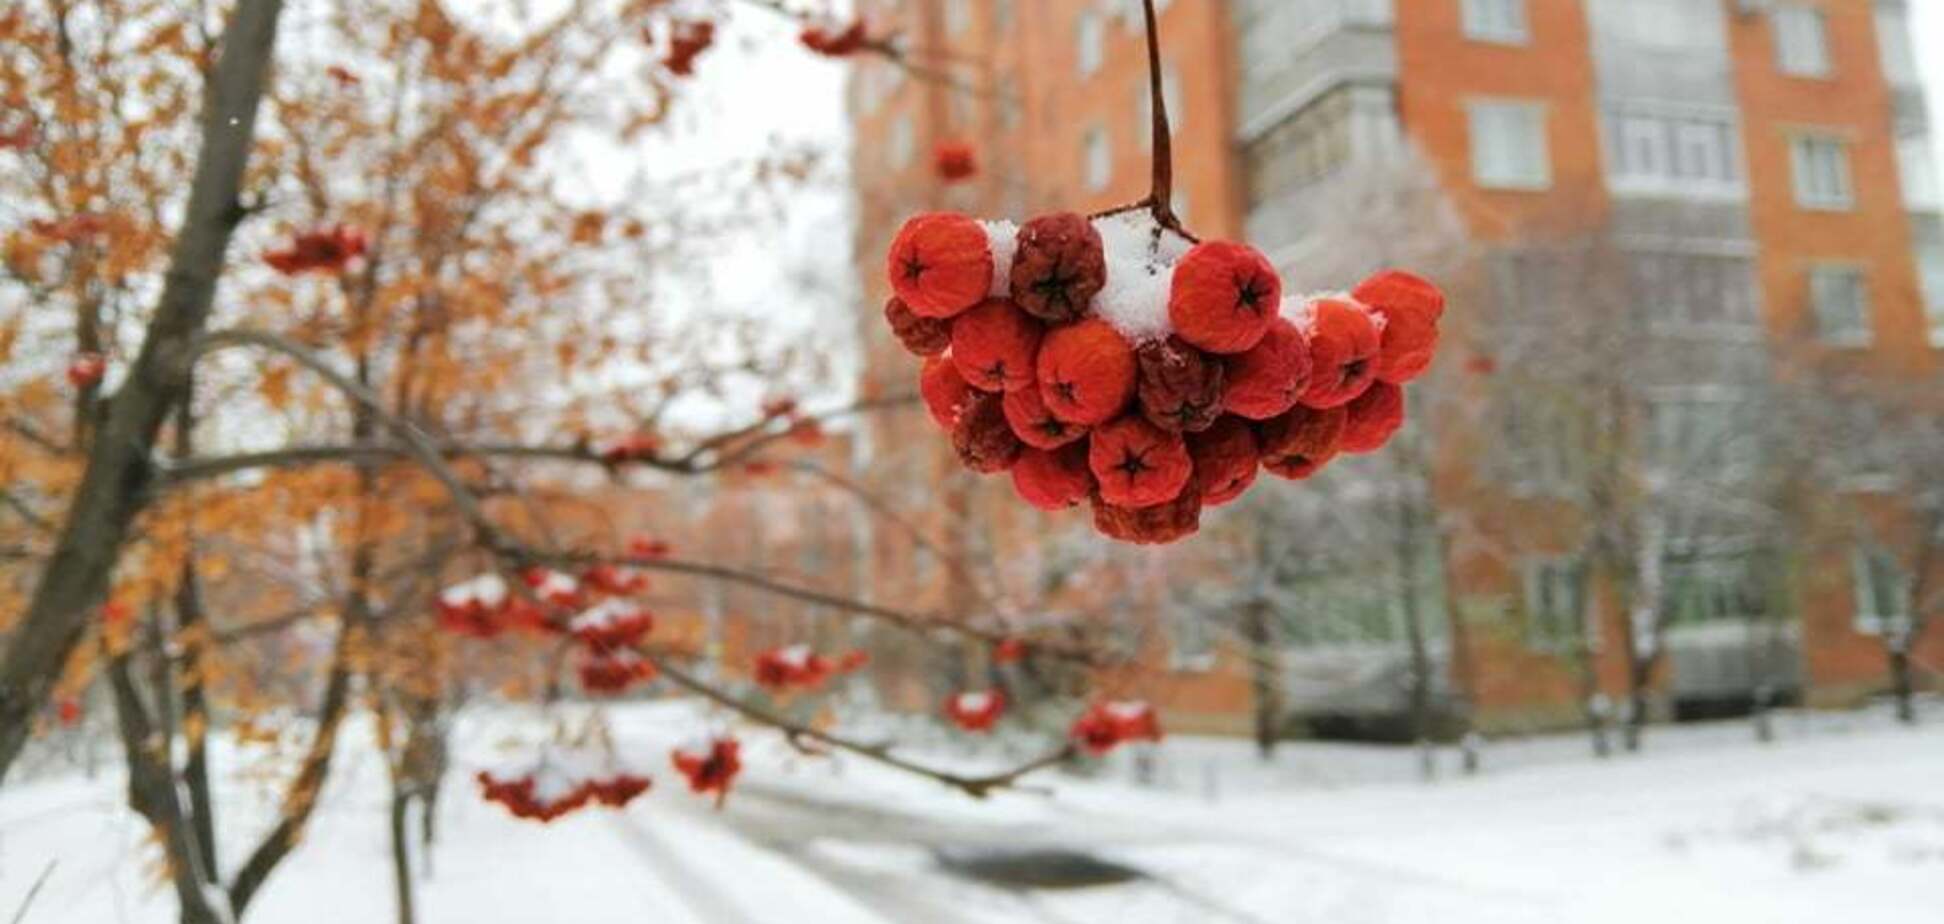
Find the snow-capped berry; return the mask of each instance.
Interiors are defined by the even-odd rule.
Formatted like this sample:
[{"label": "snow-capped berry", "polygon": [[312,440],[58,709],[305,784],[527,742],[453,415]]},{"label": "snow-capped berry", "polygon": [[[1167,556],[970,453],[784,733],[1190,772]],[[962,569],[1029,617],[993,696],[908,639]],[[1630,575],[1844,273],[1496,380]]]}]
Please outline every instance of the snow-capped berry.
[{"label": "snow-capped berry", "polygon": [[950,354],[967,384],[986,391],[1014,391],[1032,386],[1035,380],[1037,358],[1044,330],[1041,323],[1021,312],[1007,299],[989,299],[955,319],[952,328],[952,346]]},{"label": "snow-capped berry", "polygon": [[1172,543],[1193,534],[1198,530],[1202,504],[1199,488],[1191,478],[1176,498],[1160,504],[1138,508],[1124,507],[1105,502],[1098,493],[1091,499],[1095,530],[1115,540],[1142,545],[1154,545]]},{"label": "snow-capped berry", "polygon": [[973,391],[960,374],[948,355],[926,359],[920,373],[920,393],[934,421],[943,429],[949,431],[953,429]]},{"label": "snow-capped berry", "polygon": [[1342,452],[1361,453],[1372,452],[1386,444],[1402,426],[1405,415],[1405,399],[1403,389],[1397,385],[1380,381],[1372,384],[1364,393],[1345,407],[1346,419],[1340,446]]},{"label": "snow-capped berry", "polygon": [[975,150],[969,142],[946,140],[935,145],[933,163],[935,173],[942,182],[953,183],[968,179],[978,174],[978,164]]},{"label": "snow-capped berry", "polygon": [[1140,417],[1128,415],[1102,426],[1093,433],[1089,450],[1089,465],[1099,485],[1099,494],[1105,502],[1121,507],[1140,508],[1163,503],[1176,497],[1192,476],[1192,462],[1181,435],[1161,430]]},{"label": "snow-capped berry", "polygon": [[1011,296],[1021,309],[1051,324],[1066,324],[1084,316],[1094,296],[1102,289],[1106,280],[1105,252],[1099,231],[1085,218],[1071,212],[1036,217],[1020,228],[1010,276]]},{"label": "snow-capped berry", "polygon": [[1214,353],[1231,354],[1251,349],[1261,339],[1281,305],[1281,282],[1268,260],[1255,249],[1241,244],[1217,241],[1198,244],[1176,265],[1167,310],[1175,334],[1194,346]]},{"label": "snow-capped berry", "polygon": [[983,474],[992,474],[1010,469],[1018,459],[1024,445],[1014,433],[1005,416],[1002,397],[994,394],[972,391],[952,431],[953,446],[962,463],[970,470]]},{"label": "snow-capped berry", "polygon": [[1076,443],[1056,450],[1025,448],[1011,472],[1016,493],[1031,506],[1046,511],[1057,511],[1071,508],[1088,499],[1095,487],[1089,465],[1087,444]]},{"label": "snow-capped berry", "polygon": [[1258,437],[1264,467],[1274,474],[1289,479],[1307,478],[1323,467],[1338,454],[1348,413],[1341,407],[1321,410],[1300,406],[1259,426]]},{"label": "snow-capped berry", "polygon": [[1125,407],[1134,389],[1138,369],[1133,348],[1121,334],[1099,318],[1093,318],[1051,330],[1042,341],[1036,372],[1042,397],[1049,410],[1062,420],[1093,426],[1114,418]]},{"label": "snow-capped berry", "polygon": [[607,653],[597,653],[584,656],[577,666],[577,674],[584,691],[597,694],[615,694],[623,692],[635,683],[654,679],[657,673],[654,664],[626,650]]},{"label": "snow-capped berry", "polygon": [[1219,506],[1240,497],[1254,482],[1260,467],[1260,451],[1252,428],[1246,420],[1233,416],[1224,416],[1206,431],[1189,436],[1187,440],[1195,468],[1195,480],[1204,506]]},{"label": "snow-capped berry", "polygon": [[576,608],[585,604],[585,595],[578,579],[565,573],[547,568],[536,567],[525,570],[521,575],[524,582],[532,591],[535,597],[547,604],[565,608]]},{"label": "snow-capped berry", "polygon": [[1162,736],[1155,710],[1149,703],[1132,701],[1111,701],[1094,704],[1076,720],[1070,731],[1070,737],[1086,751],[1095,756],[1104,755],[1123,743],[1137,740],[1160,741]]},{"label": "snow-capped berry", "polygon": [[962,729],[969,732],[988,732],[1005,711],[1007,702],[1003,692],[996,690],[985,691],[962,692],[947,698],[944,710],[948,718]]},{"label": "snow-capped berry", "polygon": [[910,310],[903,301],[894,296],[887,300],[884,311],[886,319],[894,335],[906,349],[914,355],[928,357],[943,353],[951,344],[952,323],[946,319],[923,317]]},{"label": "snow-capped berry", "polygon": [[1173,337],[1143,345],[1137,351],[1138,376],[1137,393],[1143,416],[1149,423],[1172,432],[1197,432],[1207,429],[1221,415],[1225,368],[1219,360]]},{"label": "snow-capped berry", "polygon": [[806,645],[800,644],[763,651],[755,657],[753,672],[753,678],[760,685],[773,690],[782,690],[791,688],[814,689],[821,686],[833,671],[829,662]]},{"label": "snow-capped berry", "polygon": [[103,379],[107,366],[107,362],[104,356],[97,352],[85,351],[74,354],[65,370],[67,381],[77,389],[86,389],[95,386]]},{"label": "snow-capped berry", "polygon": [[941,212],[918,215],[907,222],[894,240],[887,259],[887,273],[894,292],[916,315],[946,319],[976,306],[986,297],[995,267],[986,232],[979,223],[962,214]]},{"label": "snow-capped berry", "polygon": [[1045,450],[1057,449],[1085,437],[1089,429],[1084,425],[1066,422],[1053,415],[1043,402],[1039,388],[1034,387],[1004,393],[1002,405],[1003,411],[1014,432],[1027,446]]},{"label": "snow-capped berry", "polygon": [[1301,331],[1286,318],[1276,317],[1256,347],[1227,358],[1223,406],[1226,411],[1253,420],[1266,420],[1286,412],[1295,405],[1308,386],[1311,368],[1309,344]]},{"label": "snow-capped berry", "polygon": [[731,736],[711,740],[707,750],[700,753],[678,749],[671,753],[671,760],[675,768],[686,777],[692,791],[696,793],[715,792],[719,808],[741,768],[739,741]]},{"label": "snow-capped berry", "polygon": [[1311,304],[1310,350],[1312,362],[1310,383],[1301,399],[1302,404],[1315,408],[1339,407],[1356,398],[1374,381],[1380,333],[1370,314],[1357,305],[1343,300],[1326,298]]},{"label": "snow-capped berry", "polygon": [[619,599],[608,599],[577,614],[567,623],[567,631],[595,652],[606,652],[632,647],[653,630],[654,616],[647,609]]},{"label": "snow-capped berry", "polygon": [[638,594],[647,590],[651,583],[648,575],[638,569],[622,567],[609,563],[601,563],[586,569],[581,576],[581,581],[597,593],[622,596]]},{"label": "snow-capped berry", "polygon": [[1358,285],[1351,294],[1357,301],[1382,311],[1387,315],[1410,314],[1419,316],[1434,323],[1441,319],[1445,306],[1444,295],[1438,287],[1429,281],[1410,273],[1398,270],[1383,270],[1373,275]]}]

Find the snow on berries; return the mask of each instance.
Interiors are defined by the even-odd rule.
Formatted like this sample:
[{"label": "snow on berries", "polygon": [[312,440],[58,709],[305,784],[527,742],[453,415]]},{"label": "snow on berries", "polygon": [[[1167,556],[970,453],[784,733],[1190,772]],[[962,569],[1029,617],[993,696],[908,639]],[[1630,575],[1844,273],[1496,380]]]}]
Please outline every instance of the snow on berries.
[{"label": "snow on berries", "polygon": [[887,277],[894,294],[884,308],[887,325],[908,351],[925,359],[918,379],[924,403],[966,467],[982,474],[1010,472],[1016,493],[1035,508],[1055,512],[1090,502],[1096,530],[1123,542],[1170,543],[1197,531],[1202,507],[1229,503],[1247,491],[1262,468],[1285,478],[1307,478],[1341,452],[1371,452],[1394,436],[1403,421],[1402,384],[1422,374],[1435,352],[1444,298],[1429,281],[1393,269],[1376,274],[1349,293],[1284,297],[1280,278],[1266,257],[1244,243],[1198,242],[1140,209],[1091,218],[1069,213],[1042,215],[1019,225],[944,212],[916,215],[899,230],[886,257]]},{"label": "snow on berries", "polygon": [[686,778],[692,792],[699,794],[715,793],[718,808],[726,797],[735,778],[741,772],[740,742],[732,737],[718,737],[699,748],[682,748],[671,752],[671,761],[676,770]]},{"label": "snow on berries", "polygon": [[481,770],[474,776],[485,800],[502,804],[513,817],[547,823],[591,804],[620,809],[649,790],[653,782],[647,777],[614,767],[612,757],[599,757],[577,750],[549,748],[542,752],[535,766],[512,770]]},{"label": "snow on berries", "polygon": [[1075,721],[1070,731],[1070,738],[1090,755],[1101,756],[1128,742],[1141,740],[1159,742],[1162,736],[1157,715],[1151,704],[1138,701],[1107,701],[1093,704]]},{"label": "snow on berries", "polygon": [[868,654],[859,650],[840,655],[835,662],[816,652],[808,645],[798,644],[759,652],[754,661],[753,677],[757,684],[773,691],[812,690],[819,688],[833,675],[851,673],[861,669],[868,663]]},{"label": "snow on berries", "polygon": [[944,710],[949,720],[965,731],[979,733],[990,731],[1006,710],[1007,701],[1003,693],[997,690],[959,692],[946,700]]}]

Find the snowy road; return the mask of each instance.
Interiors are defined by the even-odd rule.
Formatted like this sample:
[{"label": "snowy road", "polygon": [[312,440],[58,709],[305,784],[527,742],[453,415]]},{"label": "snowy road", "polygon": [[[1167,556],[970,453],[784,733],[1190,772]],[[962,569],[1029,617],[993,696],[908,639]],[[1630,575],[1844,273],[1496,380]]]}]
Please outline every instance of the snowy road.
[{"label": "snowy road", "polygon": [[[1236,744],[1183,740],[1164,746],[1159,787],[1049,775],[1050,794],[1004,794],[982,803],[859,764],[809,760],[752,736],[746,777],[720,813],[664,771],[669,737],[690,732],[693,720],[645,710],[616,718],[616,739],[628,764],[658,771],[656,790],[624,811],[588,811],[543,827],[512,820],[457,778],[442,806],[434,876],[420,883],[421,921],[431,924],[638,924],[1310,924],[1636,924],[1644,920],[1705,920],[1715,924],[1909,924],[1944,905],[1944,733],[1867,724],[1801,723],[1786,740],[1761,748],[1736,727],[1658,732],[1647,754],[1601,763],[1582,757],[1576,739],[1496,747],[1487,775],[1426,786],[1409,781],[1407,753],[1300,744],[1264,768]],[[24,924],[158,924],[174,919],[144,827],[121,808],[117,779],[13,783],[0,793],[0,920],[8,917],[50,862],[55,869]],[[382,777],[369,752],[352,745],[300,852],[272,880],[247,920],[264,924],[391,920]],[[939,860],[993,851],[1075,851],[1145,873],[1129,882],[1085,888],[1007,888],[952,873]],[[232,784],[221,848],[231,867],[273,802],[257,787]],[[490,759],[498,728],[456,743],[466,759]]]}]

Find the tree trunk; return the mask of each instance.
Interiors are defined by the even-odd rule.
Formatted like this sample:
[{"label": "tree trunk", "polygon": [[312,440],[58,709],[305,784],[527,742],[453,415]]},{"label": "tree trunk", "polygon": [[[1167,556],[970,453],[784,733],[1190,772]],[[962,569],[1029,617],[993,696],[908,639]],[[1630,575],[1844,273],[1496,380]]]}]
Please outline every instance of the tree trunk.
[{"label": "tree trunk", "polygon": [[181,924],[226,924],[232,920],[229,910],[211,901],[223,893],[214,887],[213,872],[203,866],[193,827],[185,817],[166,747],[152,724],[137,687],[128,655],[120,654],[109,657],[107,670],[127,764],[129,805],[150,822],[160,841],[176,893]]},{"label": "tree trunk", "polygon": [[407,781],[397,781],[394,785],[390,806],[389,827],[398,924],[414,924],[415,916],[410,858],[410,839],[406,828],[412,795]]},{"label": "tree trunk", "polygon": [[1917,721],[1914,700],[1914,678],[1907,647],[1899,642],[1888,647],[1889,669],[1897,721],[1907,725],[1915,725]]},{"label": "tree trunk", "polygon": [[266,75],[273,53],[282,0],[240,0],[222,37],[220,57],[208,83],[196,171],[155,315],[125,383],[109,402],[55,548],[0,665],[0,781],[24,747],[31,725],[106,594],[108,582],[132,521],[143,507],[151,474],[149,462],[161,425],[180,399],[194,340],[204,329],[232,234],[243,215],[239,195]]},{"label": "tree trunk", "polygon": [[1243,634],[1250,648],[1249,657],[1255,740],[1259,756],[1264,761],[1270,760],[1280,736],[1284,715],[1280,674],[1281,662],[1267,602],[1257,598],[1244,607]]}]

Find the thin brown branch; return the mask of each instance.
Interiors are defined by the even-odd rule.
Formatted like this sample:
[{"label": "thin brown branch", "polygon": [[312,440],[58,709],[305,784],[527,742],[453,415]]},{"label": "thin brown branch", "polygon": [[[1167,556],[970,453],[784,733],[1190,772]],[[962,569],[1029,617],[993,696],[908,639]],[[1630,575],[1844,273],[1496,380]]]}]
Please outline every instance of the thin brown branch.
[{"label": "thin brown branch", "polygon": [[983,798],[996,790],[1014,787],[1023,776],[1066,762],[1078,754],[1072,743],[1067,743],[1052,752],[1008,770],[986,775],[963,775],[936,768],[896,755],[890,743],[867,743],[798,722],[764,707],[729,694],[673,665],[665,656],[649,654],[661,674],[674,684],[754,721],[779,729],[794,746],[802,749],[804,741],[811,741],[841,751],[848,752],[902,771],[933,780],[977,798]]}]

